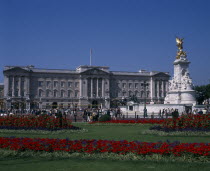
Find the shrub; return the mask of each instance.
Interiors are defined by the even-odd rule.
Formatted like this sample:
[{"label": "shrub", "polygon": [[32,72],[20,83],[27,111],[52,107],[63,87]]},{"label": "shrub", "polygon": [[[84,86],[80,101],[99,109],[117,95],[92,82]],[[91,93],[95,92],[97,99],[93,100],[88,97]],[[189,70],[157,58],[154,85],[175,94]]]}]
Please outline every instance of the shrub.
[{"label": "shrub", "polygon": [[99,121],[103,122],[108,121],[112,120],[111,119],[111,116],[107,114],[103,115],[99,118]]}]

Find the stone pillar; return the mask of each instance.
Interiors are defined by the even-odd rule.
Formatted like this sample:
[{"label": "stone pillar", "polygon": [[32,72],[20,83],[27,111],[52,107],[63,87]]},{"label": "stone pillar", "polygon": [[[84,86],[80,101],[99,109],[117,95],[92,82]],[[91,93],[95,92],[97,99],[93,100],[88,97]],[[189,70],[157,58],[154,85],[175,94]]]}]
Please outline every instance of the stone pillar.
[{"label": "stone pillar", "polygon": [[158,80],[156,81],[157,85],[157,98],[159,98],[159,81]]},{"label": "stone pillar", "polygon": [[110,80],[106,79],[107,84],[106,89],[108,89],[109,94],[108,95],[108,99],[110,96],[110,86],[109,81]]},{"label": "stone pillar", "polygon": [[164,87],[164,81],[163,80],[161,81],[162,83],[161,87],[162,85],[162,97],[164,97],[164,90],[165,92]]},{"label": "stone pillar", "polygon": [[151,78],[150,83],[150,90],[151,94],[150,92],[151,102],[153,102],[153,98],[154,94],[153,96],[154,92],[153,86],[154,87],[152,76]]},{"label": "stone pillar", "polygon": [[9,94],[9,90],[11,89],[9,89],[11,85],[8,84],[10,84],[9,81],[9,77],[8,76],[4,76],[4,97],[7,97]]},{"label": "stone pillar", "polygon": [[21,75],[18,79],[19,81],[18,88],[19,86],[18,93],[19,98],[21,95]]},{"label": "stone pillar", "polygon": [[84,97],[88,97],[88,80],[86,78],[83,80],[85,83],[86,84],[82,84],[83,88],[83,95]]},{"label": "stone pillar", "polygon": [[[59,99],[61,96],[61,79],[57,77],[58,86],[57,87],[58,92],[56,93],[58,93],[57,96]],[[60,105],[58,102],[58,107]],[[75,88],[75,84],[74,82],[74,86]]]},{"label": "stone pillar", "polygon": [[104,98],[104,90],[105,92],[104,87],[104,79],[102,77],[102,98]]},{"label": "stone pillar", "polygon": [[14,80],[15,82],[15,77],[13,75],[12,80],[12,94],[13,98],[15,94],[15,85]]},{"label": "stone pillar", "polygon": [[93,96],[93,78],[89,78],[91,79],[91,99]]},{"label": "stone pillar", "polygon": [[25,96],[29,97],[30,91],[29,93],[30,82],[29,77],[25,77],[25,87],[24,85],[25,89],[24,87],[26,93]]},{"label": "stone pillar", "polygon": [[80,82],[80,97],[83,97],[82,84],[83,81],[81,77]]},{"label": "stone pillar", "polygon": [[96,93],[96,97],[99,97],[98,93],[99,87],[99,79],[97,77],[97,83],[96,90],[97,88]]}]

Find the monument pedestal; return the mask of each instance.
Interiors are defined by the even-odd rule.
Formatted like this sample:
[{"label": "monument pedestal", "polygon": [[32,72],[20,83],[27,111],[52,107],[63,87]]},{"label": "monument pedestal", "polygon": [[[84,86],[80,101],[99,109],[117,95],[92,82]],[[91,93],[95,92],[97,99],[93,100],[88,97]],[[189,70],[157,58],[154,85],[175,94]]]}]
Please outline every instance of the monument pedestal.
[{"label": "monument pedestal", "polygon": [[186,91],[169,91],[165,99],[164,104],[190,104],[194,105],[196,104],[195,95],[195,91],[193,90],[190,90]]},{"label": "monument pedestal", "polygon": [[190,63],[186,57],[187,56],[180,56],[180,58],[176,59],[174,62],[174,77],[169,82],[169,90],[165,98],[164,104],[187,104],[196,105],[195,92],[193,89],[192,79],[190,78],[189,69],[189,65]]}]

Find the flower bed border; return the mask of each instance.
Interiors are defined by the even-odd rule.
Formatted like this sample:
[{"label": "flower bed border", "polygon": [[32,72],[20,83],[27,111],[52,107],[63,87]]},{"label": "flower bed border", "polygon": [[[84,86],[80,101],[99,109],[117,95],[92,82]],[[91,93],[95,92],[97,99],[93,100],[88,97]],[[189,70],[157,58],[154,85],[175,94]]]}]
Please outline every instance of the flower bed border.
[{"label": "flower bed border", "polygon": [[79,130],[82,128],[71,125],[71,127],[65,128],[56,128],[52,129],[40,127],[22,127],[8,126],[0,126],[0,131],[1,129],[16,130],[35,130],[39,131],[37,130],[48,131],[53,131],[68,130]]},{"label": "flower bed border", "polygon": [[88,130],[83,128],[84,129],[65,129],[55,130],[57,131],[53,130],[32,130],[34,129],[30,130],[20,129],[16,130],[12,129],[0,129],[0,133],[7,133],[12,134],[10,133],[19,134],[42,134],[46,135],[50,134],[54,134],[69,133],[83,133],[88,132]]},{"label": "flower bed border", "polygon": [[153,142],[128,141],[124,140],[119,141],[109,140],[97,140],[93,139],[89,140],[85,139],[75,140],[64,139],[40,138],[27,138],[5,137],[0,137],[0,149],[8,149],[16,151],[31,151],[38,152],[42,151],[51,152],[55,152],[60,151],[72,153],[85,153],[89,154],[114,153],[120,155],[125,155],[131,153],[135,155],[146,156],[148,155],[159,154],[163,156],[178,156],[189,155],[194,157],[207,156],[210,160],[210,143],[180,143],[179,141],[171,142],[168,141],[164,142],[161,141],[153,143]]},{"label": "flower bed border", "polygon": [[147,131],[142,131],[142,133],[140,134],[147,135],[151,135],[166,136],[190,136],[188,137],[193,136],[199,136],[203,137],[210,136],[210,132],[208,132],[202,131],[204,132],[198,131],[200,132],[196,131],[178,131],[168,132],[156,130],[145,130]]},{"label": "flower bed border", "polygon": [[183,132],[202,132],[200,133],[205,132],[210,132],[210,129],[208,128],[201,128],[203,127],[197,128],[190,128],[192,127],[186,128],[188,127],[184,128],[171,128],[163,127],[159,125],[156,125],[151,127],[148,129],[153,130],[165,132],[178,132],[176,131]]},{"label": "flower bed border", "polygon": [[0,149],[0,158],[4,158],[5,159],[13,157],[23,158],[30,157],[30,158],[34,157],[38,157],[42,159],[49,159],[53,160],[62,159],[68,159],[72,158],[81,159],[89,159],[100,160],[127,161],[142,161],[163,162],[170,162],[172,163],[177,162],[184,163],[182,162],[193,163],[210,163],[210,161],[209,157],[205,156],[193,157],[195,156],[185,154],[181,157],[174,156],[172,155],[168,156],[164,156],[156,154],[143,156],[141,155],[136,155],[132,153],[129,153],[125,155],[121,155],[113,153],[94,154],[78,153],[58,152],[52,152],[54,153],[48,152],[44,152],[24,151],[24,152],[9,150],[4,149]]}]

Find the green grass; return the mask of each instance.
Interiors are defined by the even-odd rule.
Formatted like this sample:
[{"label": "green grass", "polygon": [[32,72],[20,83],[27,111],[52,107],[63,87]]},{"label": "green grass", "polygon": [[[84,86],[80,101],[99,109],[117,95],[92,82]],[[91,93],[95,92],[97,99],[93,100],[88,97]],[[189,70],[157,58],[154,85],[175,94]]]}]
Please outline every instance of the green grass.
[{"label": "green grass", "polygon": [[[170,171],[179,169],[180,170],[210,170],[210,164],[206,164],[179,162],[172,162],[168,163],[164,162],[136,161],[118,161],[104,160],[82,159],[77,158],[73,159],[49,160],[41,158],[36,157],[32,158],[16,158],[12,157],[8,158],[4,158],[0,157],[0,171],[11,170],[28,170],[32,171],[39,170],[88,170],[101,170],[99,171],[108,170],[131,170],[129,171],[138,170],[170,170]],[[84,128],[88,130],[88,132],[78,133],[69,133],[65,132],[61,134],[38,134],[20,133],[16,134],[12,133],[0,133],[1,137],[5,136],[28,137],[55,138],[83,139],[97,139],[120,140],[126,140],[131,141],[135,140],[142,141],[153,142],[169,140],[171,141],[192,142],[210,142],[210,136],[169,136],[147,135],[143,135],[142,132],[149,129],[148,128],[152,125],[107,125],[99,126],[89,125],[85,123],[74,123],[74,125]]]},{"label": "green grass", "polygon": [[90,160],[73,159],[49,160],[46,159],[32,158],[31,158],[8,158],[4,159],[0,159],[0,170],[3,171],[21,171],[25,170],[36,171],[65,171],[69,170],[80,171],[113,171],[124,171],[131,170],[129,171],[142,170],[153,170],[158,171],[156,170],[167,171],[177,171],[178,168],[179,170],[180,171],[185,170],[185,171],[189,170],[196,171],[203,170],[201,171],[206,171],[210,170],[210,164],[187,163],[180,163],[182,162],[176,163],[156,162],[152,162],[144,161],[146,162],[138,161],[121,161],[99,160],[88,159]]},{"label": "green grass", "polygon": [[191,142],[209,142],[210,140],[210,136],[179,136],[169,136],[147,135],[143,135],[142,132],[146,130],[148,130],[151,125],[131,125],[133,124],[125,125],[111,125],[95,126],[84,123],[74,123],[74,125],[88,130],[88,132],[82,133],[64,133],[66,132],[59,134],[50,134],[50,133],[46,135],[45,134],[41,134],[35,133],[37,134],[23,133],[16,133],[18,134],[10,133],[0,133],[0,137],[6,136],[27,137],[31,137],[52,138],[68,138],[73,140],[78,139],[99,139],[118,140],[126,140],[131,141],[135,140],[142,141],[151,142],[164,141],[168,140],[172,141]]}]

